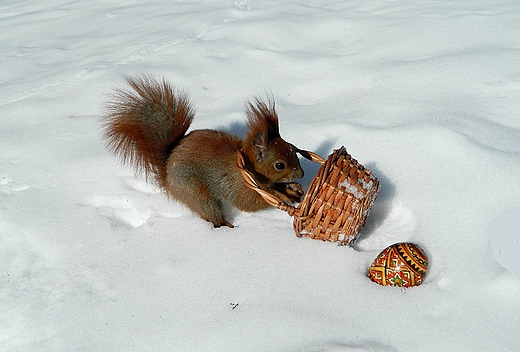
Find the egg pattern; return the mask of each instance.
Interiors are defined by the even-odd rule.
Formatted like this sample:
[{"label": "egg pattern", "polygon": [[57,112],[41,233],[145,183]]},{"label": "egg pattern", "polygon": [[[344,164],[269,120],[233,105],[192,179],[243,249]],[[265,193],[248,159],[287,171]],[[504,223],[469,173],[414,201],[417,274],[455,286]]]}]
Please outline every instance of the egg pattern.
[{"label": "egg pattern", "polygon": [[371,280],[381,285],[388,286],[397,286],[406,288],[419,285],[423,282],[425,276],[428,270],[428,259],[424,251],[417,245],[413,243],[404,242],[394,244],[386,248],[376,257],[369,269],[368,276]]}]

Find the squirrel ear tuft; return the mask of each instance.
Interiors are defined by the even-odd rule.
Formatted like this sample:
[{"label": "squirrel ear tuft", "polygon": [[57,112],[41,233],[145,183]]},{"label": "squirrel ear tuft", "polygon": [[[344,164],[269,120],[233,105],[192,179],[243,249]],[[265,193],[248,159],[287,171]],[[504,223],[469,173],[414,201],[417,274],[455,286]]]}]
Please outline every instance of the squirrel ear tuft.
[{"label": "squirrel ear tuft", "polygon": [[265,154],[265,150],[267,149],[266,138],[266,137],[261,131],[257,131],[254,135],[252,139],[252,144],[255,151],[256,156],[256,160],[259,161],[264,158]]},{"label": "squirrel ear tuft", "polygon": [[279,131],[278,118],[275,108],[275,103],[273,98],[268,98],[266,103],[258,97],[254,99],[254,103],[249,101],[246,106],[247,122],[250,131],[262,131],[267,140],[273,140],[280,137]]}]

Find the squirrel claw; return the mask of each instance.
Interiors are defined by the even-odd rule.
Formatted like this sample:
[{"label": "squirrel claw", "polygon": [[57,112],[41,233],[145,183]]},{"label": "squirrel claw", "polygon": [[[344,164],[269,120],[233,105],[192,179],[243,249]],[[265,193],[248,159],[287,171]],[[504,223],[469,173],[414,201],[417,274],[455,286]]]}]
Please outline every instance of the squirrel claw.
[{"label": "squirrel claw", "polygon": [[234,225],[224,220],[217,222],[212,222],[214,227],[215,228],[219,228],[223,226],[226,226],[230,228],[234,228]]}]

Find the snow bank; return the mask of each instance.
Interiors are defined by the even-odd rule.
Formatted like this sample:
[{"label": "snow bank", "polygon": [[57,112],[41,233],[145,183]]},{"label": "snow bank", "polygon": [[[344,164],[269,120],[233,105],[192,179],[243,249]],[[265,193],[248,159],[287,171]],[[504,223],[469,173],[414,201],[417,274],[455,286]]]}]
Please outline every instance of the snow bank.
[{"label": "snow bank", "polygon": [[[272,3],[265,1],[88,1],[52,0],[44,3],[28,0],[0,4],[0,51],[3,69],[0,73],[0,346],[7,351],[57,350],[122,351],[467,351],[516,350],[520,344],[520,285],[517,266],[509,259],[518,257],[517,211],[520,203],[520,88],[519,5],[516,1],[415,2],[315,1],[312,5],[295,2]],[[232,212],[235,229],[215,229],[125,170],[103,148],[97,124],[107,92],[123,84],[124,76],[143,72],[162,75],[190,93],[198,112],[193,128],[216,128],[241,133],[244,128],[244,102],[254,96],[272,93],[276,99],[283,138],[325,157],[340,145],[381,179],[381,192],[354,249],[294,236],[290,217],[274,208],[252,214]],[[430,259],[430,272],[422,286],[406,290],[378,286],[365,277],[369,264],[389,244],[411,240],[425,249]],[[307,186],[318,167],[304,161]]]}]

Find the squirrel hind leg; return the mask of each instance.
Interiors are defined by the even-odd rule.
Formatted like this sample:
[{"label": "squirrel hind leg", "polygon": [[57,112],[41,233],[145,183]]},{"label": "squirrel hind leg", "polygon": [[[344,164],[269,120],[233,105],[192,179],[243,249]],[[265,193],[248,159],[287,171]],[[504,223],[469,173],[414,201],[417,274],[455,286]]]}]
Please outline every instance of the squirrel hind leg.
[{"label": "squirrel hind leg", "polygon": [[230,228],[234,228],[234,225],[227,221],[225,217],[223,204],[219,199],[215,198],[205,186],[193,179],[194,183],[181,187],[181,182],[176,183],[175,187],[168,189],[168,192],[171,197],[183,203],[192,211],[197,214],[203,219],[213,224],[215,228],[225,226]]}]

